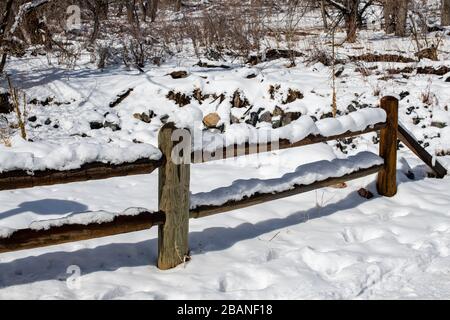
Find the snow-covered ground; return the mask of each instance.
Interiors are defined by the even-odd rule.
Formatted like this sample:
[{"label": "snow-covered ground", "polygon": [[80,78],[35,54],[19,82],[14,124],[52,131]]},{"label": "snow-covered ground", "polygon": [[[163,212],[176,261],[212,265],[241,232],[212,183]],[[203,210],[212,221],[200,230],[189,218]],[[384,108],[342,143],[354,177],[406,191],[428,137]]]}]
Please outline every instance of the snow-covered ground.
[{"label": "snow-covered ground", "polygon": [[[290,299],[427,298],[450,298],[450,198],[448,194],[450,179],[437,180],[421,177],[412,182],[399,170],[399,194],[393,198],[376,197],[367,201],[355,192],[363,186],[375,193],[374,175],[349,183],[345,189],[328,188],[221,215],[190,221],[191,261],[170,271],[160,271],[156,268],[157,244],[156,228],[142,232],[33,250],[4,254],[0,255],[0,298],[51,299],[55,298],[76,299],[193,299]],[[54,218],[73,212],[104,210],[116,212],[136,205],[156,210],[157,188],[157,174],[13,191],[1,193],[0,218],[2,224],[17,227],[31,221]],[[248,178],[273,178],[292,171],[301,163],[332,157],[334,152],[327,145],[316,145],[281,152],[279,156],[269,155],[207,164],[195,165],[192,170],[192,193],[198,193],[228,185],[237,179]],[[70,286],[71,273],[67,273],[71,265],[79,266],[81,273],[80,288]]]},{"label": "snow-covered ground", "polygon": [[[373,176],[350,182],[346,188],[328,188],[212,217],[190,221],[191,261],[170,271],[161,271],[156,268],[157,242],[156,228],[142,232],[0,255],[0,298],[131,299],[301,299],[450,298],[450,176],[440,180],[427,177],[427,168],[404,146],[399,152],[399,193],[393,198],[376,197],[367,201],[356,192],[363,186],[376,194]],[[274,113],[302,113],[297,122],[319,130],[331,111],[331,68],[299,57],[296,67],[287,68],[287,60],[277,60],[252,66],[226,62],[230,69],[195,66],[199,60],[177,55],[159,67],[148,65],[143,73],[118,66],[97,70],[86,54],[74,70],[49,65],[46,57],[27,57],[7,62],[7,70],[17,87],[25,91],[29,100],[26,128],[31,142],[24,141],[16,134],[9,139],[10,146],[0,144],[0,172],[16,169],[75,168],[86,162],[99,161],[118,163],[144,157],[158,158],[157,133],[163,122],[169,119],[183,123],[196,121],[213,112],[218,114],[225,135],[237,135],[238,129],[252,121],[252,112],[273,114],[272,123],[280,120]],[[438,63],[427,60],[415,63],[372,62],[346,63],[337,81],[337,103],[342,119],[351,119],[356,110],[374,110],[383,95],[400,96],[400,120],[436,158],[450,168],[450,92],[449,73],[443,76],[416,74],[417,67],[450,67],[450,39],[446,35]],[[33,222],[65,217],[70,214],[91,211],[120,212],[132,207],[157,209],[157,172],[147,175],[0,192],[0,228],[26,229]],[[291,174],[300,166],[323,160],[338,164],[342,158],[366,151],[378,153],[377,135],[373,133],[347,141],[317,145],[192,166],[191,189],[197,200],[209,192],[221,196],[220,188],[245,179],[276,179]],[[385,37],[383,32],[361,32],[358,44],[338,47],[338,58],[369,53],[391,53],[413,58],[411,40]],[[80,268],[81,276],[78,289],[70,285],[72,265]],[[112,109],[109,104],[128,89],[133,89],[127,98]],[[306,52],[311,46],[314,37],[298,43],[297,49]],[[188,78],[172,79],[169,73],[182,70],[187,71]],[[232,108],[235,92],[239,92],[243,108]],[[393,73],[388,70],[407,67],[414,69],[411,73]],[[256,121],[256,128],[272,128],[266,121]],[[301,93],[291,103],[288,96],[294,91]],[[15,122],[12,114],[1,121]],[[405,176],[408,171],[414,173],[414,181]],[[182,101],[182,108],[168,96]],[[345,127],[327,127],[339,131]],[[211,132],[219,136],[220,129]]]}]

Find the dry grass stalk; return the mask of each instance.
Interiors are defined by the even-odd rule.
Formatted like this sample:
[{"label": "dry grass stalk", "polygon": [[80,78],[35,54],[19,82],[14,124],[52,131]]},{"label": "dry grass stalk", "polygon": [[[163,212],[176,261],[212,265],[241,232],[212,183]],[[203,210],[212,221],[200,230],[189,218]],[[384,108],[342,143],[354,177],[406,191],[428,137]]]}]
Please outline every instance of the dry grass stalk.
[{"label": "dry grass stalk", "polygon": [[[7,76],[8,86],[9,84],[10,95],[12,99],[18,123],[18,126],[21,132],[21,137],[26,140],[27,138],[24,117],[20,109],[20,105],[18,95],[18,91],[12,84],[10,77]],[[24,94],[24,110],[26,106],[26,98]]]}]

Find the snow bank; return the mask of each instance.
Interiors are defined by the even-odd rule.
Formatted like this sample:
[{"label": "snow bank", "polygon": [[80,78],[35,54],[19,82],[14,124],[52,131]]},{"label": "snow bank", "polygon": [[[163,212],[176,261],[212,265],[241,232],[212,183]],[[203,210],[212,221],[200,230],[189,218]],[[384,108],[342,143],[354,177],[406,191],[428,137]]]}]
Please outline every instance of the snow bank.
[{"label": "snow bank", "polygon": [[286,174],[281,178],[265,180],[256,179],[246,180],[237,180],[230,186],[216,189],[210,192],[199,193],[191,196],[191,209],[205,205],[219,206],[231,201],[238,201],[258,193],[262,193],[266,194],[280,192],[292,189],[297,185],[308,185],[318,181],[323,181],[329,178],[340,177],[364,169],[383,164],[383,159],[371,152],[363,152],[345,159],[335,159],[331,161],[321,161],[303,165],[297,168],[295,172]]},{"label": "snow bank", "polygon": [[146,159],[157,160],[161,158],[161,151],[152,145],[146,144],[137,144],[125,141],[115,142],[105,144],[94,142],[73,142],[69,144],[60,144],[45,142],[29,142],[17,137],[12,140],[13,148],[8,148],[0,145],[0,173],[15,170],[40,171],[49,169],[60,170],[67,170],[80,168],[84,164],[95,162],[100,162],[114,164],[120,164],[129,162],[133,162],[139,159]]},{"label": "snow bank", "polygon": [[16,230],[11,228],[5,227],[0,227],[0,239],[3,238],[7,238],[11,236]]},{"label": "snow bank", "polygon": [[[383,109],[377,108],[368,108],[336,118],[327,118],[314,122],[311,116],[303,116],[290,124],[281,128],[273,129],[269,123],[267,127],[256,128],[248,124],[231,124],[223,134],[219,134],[208,132],[204,132],[201,139],[194,139],[194,151],[204,150],[212,152],[217,149],[236,144],[251,143],[249,144],[264,143],[285,139],[293,143],[300,141],[311,135],[321,135],[327,137],[343,134],[347,132],[356,132],[364,130],[375,125],[386,121],[386,113]],[[184,125],[192,130],[197,129],[185,121]]]}]

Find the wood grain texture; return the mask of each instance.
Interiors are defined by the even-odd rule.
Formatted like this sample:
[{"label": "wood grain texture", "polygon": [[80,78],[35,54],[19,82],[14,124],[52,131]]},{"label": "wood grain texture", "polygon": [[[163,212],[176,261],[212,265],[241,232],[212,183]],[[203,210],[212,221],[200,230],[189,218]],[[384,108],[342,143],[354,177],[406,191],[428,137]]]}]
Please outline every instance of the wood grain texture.
[{"label": "wood grain texture", "polygon": [[[175,164],[172,155],[172,150],[178,144],[172,141],[172,134],[177,129],[173,123],[168,123],[160,130],[159,137],[159,148],[163,154],[166,160],[163,166],[159,170],[159,210],[165,213],[165,224],[159,226],[158,233],[158,268],[165,270],[173,268],[184,262],[187,257],[189,252],[188,237],[189,230],[190,184],[190,164]],[[188,134],[190,144],[190,134]]]},{"label": "wood grain texture", "polygon": [[[310,135],[300,141],[293,143],[285,139],[281,139],[277,144],[273,143],[263,144],[251,144],[247,143],[240,145],[235,145],[228,148],[221,148],[216,150],[214,154],[221,154],[221,159],[232,158],[247,155],[278,150],[293,148],[314,144],[346,138],[348,138],[365,134],[378,131],[386,127],[386,123],[380,123],[361,131],[354,131],[356,132],[349,131],[343,134],[327,137],[319,135]],[[197,151],[192,154],[191,159],[192,163],[203,163],[213,161],[200,152]]]},{"label": "wood grain texture", "polygon": [[202,206],[191,210],[190,214],[191,218],[200,218],[226,212],[264,203],[311,191],[325,187],[335,185],[344,182],[349,181],[370,175],[378,172],[385,167],[382,165],[378,165],[367,169],[360,170],[354,173],[335,178],[330,178],[323,181],[318,181],[308,185],[298,185],[291,189],[282,192],[274,193],[259,193],[239,201],[230,201],[220,206]]},{"label": "wood grain texture", "polygon": [[433,156],[427,152],[409,132],[399,123],[398,131],[398,135],[401,142],[402,142],[422,160],[426,164],[435,172],[437,178],[444,178],[447,174],[447,169],[437,160],[433,161]]},{"label": "wood grain texture", "polygon": [[132,175],[149,174],[162,165],[164,159],[158,160],[141,159],[131,163],[126,163],[118,165],[108,164],[97,162],[83,165],[78,169],[63,171],[52,170],[38,171],[31,173],[21,170],[6,172],[0,174],[0,190],[11,190],[23,188],[29,188],[39,186],[45,186],[59,184],[63,184],[75,182],[80,182],[92,180],[97,180]]},{"label": "wood grain texture", "polygon": [[384,165],[383,170],[380,171],[377,181],[377,189],[379,194],[388,197],[392,197],[396,195],[397,191],[397,179],[396,181],[397,163],[398,127],[398,98],[387,96],[381,99],[381,107],[387,112],[387,126],[380,131],[380,155],[384,160]]},{"label": "wood grain texture", "polygon": [[113,221],[101,224],[95,223],[85,225],[77,224],[65,225],[57,227],[53,227],[47,230],[37,230],[27,229],[19,230],[14,233],[8,238],[4,238],[0,239],[0,253],[29,249],[66,243],[97,238],[149,229],[153,226],[163,224],[165,218],[164,214],[157,212],[143,212],[138,215],[132,216],[128,216],[124,215],[116,217]]}]

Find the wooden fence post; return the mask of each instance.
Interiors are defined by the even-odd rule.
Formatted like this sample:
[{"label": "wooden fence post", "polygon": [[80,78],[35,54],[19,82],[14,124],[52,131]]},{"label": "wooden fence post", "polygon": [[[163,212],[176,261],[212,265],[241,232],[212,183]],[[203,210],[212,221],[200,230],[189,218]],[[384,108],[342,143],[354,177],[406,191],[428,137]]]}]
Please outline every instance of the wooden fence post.
[{"label": "wooden fence post", "polygon": [[382,129],[380,133],[380,155],[384,160],[384,167],[378,175],[377,186],[378,193],[383,196],[392,197],[397,193],[397,183],[396,179],[397,163],[397,148],[398,142],[397,138],[398,130],[398,106],[399,102],[397,98],[390,96],[386,96],[381,99],[381,108],[385,110],[387,115],[387,124],[386,128]]},{"label": "wooden fence post", "polygon": [[[188,255],[189,250],[188,243],[189,221],[190,197],[189,189],[190,179],[190,166],[189,162],[184,161],[184,163],[174,162],[172,151],[179,142],[172,141],[173,134],[177,129],[173,123],[169,123],[163,126],[159,134],[159,147],[165,158],[164,165],[159,168],[159,210],[165,213],[165,223],[159,226],[158,235],[158,268],[164,270],[171,269],[184,262]],[[190,146],[191,137],[189,132],[185,130],[186,135],[183,135],[183,139],[189,139],[182,142]],[[189,151],[189,161],[190,159],[190,149]]]}]

